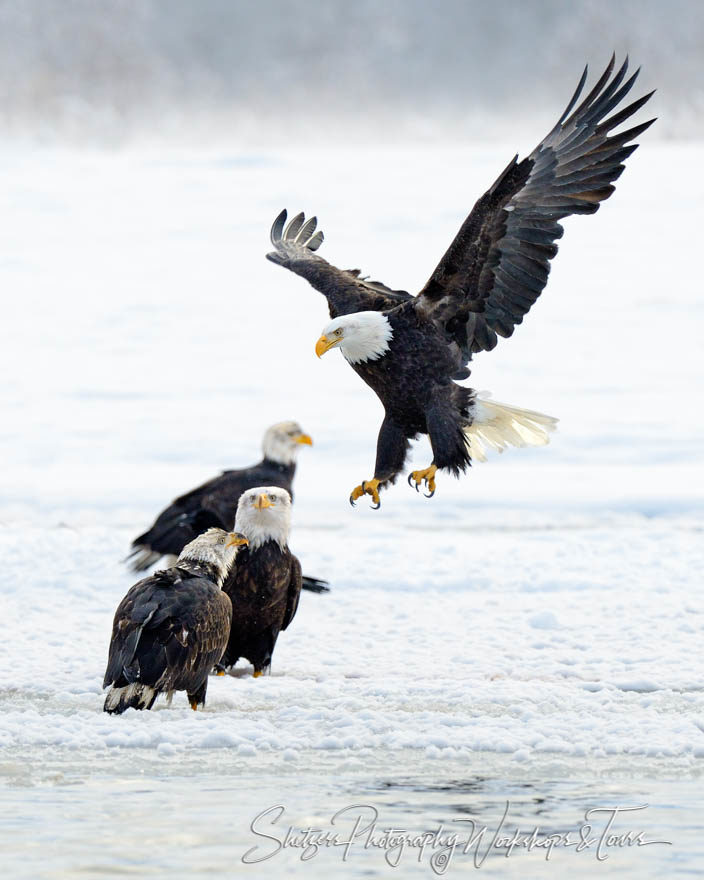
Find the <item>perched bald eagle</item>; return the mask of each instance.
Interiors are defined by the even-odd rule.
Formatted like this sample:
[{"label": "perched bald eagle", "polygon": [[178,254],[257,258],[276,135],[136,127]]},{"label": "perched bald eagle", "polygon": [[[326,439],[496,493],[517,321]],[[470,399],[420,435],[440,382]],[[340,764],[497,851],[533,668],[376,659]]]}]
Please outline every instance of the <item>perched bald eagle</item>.
[{"label": "perched bald eagle", "polygon": [[221,588],[240,547],[248,542],[243,535],[212,528],[197,537],[184,548],[173,568],[157,572],[133,586],[118,606],[114,620],[107,667],[103,687],[111,687],[104,702],[104,712],[120,714],[128,708],[150,709],[159,694],[165,692],[170,699],[174,691],[186,690],[192,710],[205,703],[208,675],[214,664],[219,661],[227,644],[232,610],[230,600]]},{"label": "perched bald eagle", "polygon": [[[296,469],[297,454],[302,445],[312,445],[311,437],[294,421],[285,421],[269,426],[263,437],[263,459],[258,464],[238,470],[228,470],[174,500],[171,505],[161,512],[149,530],[135,539],[132,544],[132,550],[127,558],[133,571],[144,571],[165,555],[175,559],[186,544],[207,528],[216,527],[228,530],[233,528],[235,513],[240,496],[247,489],[263,485],[281,486],[292,496],[292,484]],[[325,581],[304,575],[302,587],[314,592],[326,592],[329,588]]]},{"label": "perched bald eagle", "polygon": [[289,493],[275,485],[251,489],[243,493],[238,504],[234,527],[248,539],[248,545],[241,553],[222,587],[232,601],[232,618],[228,643],[221,661],[221,667],[234,666],[239,658],[246,658],[254,667],[254,677],[259,676],[270,667],[272,656],[279,632],[286,629],[296,613],[301,587],[301,569],[299,561],[288,548],[288,537],[290,528],[291,500]]},{"label": "perched bald eagle", "polygon": [[629,92],[639,72],[625,80],[628,61],[613,76],[614,58],[588,95],[577,105],[588,74],[586,67],[574,95],[556,125],[524,161],[515,157],[476,204],[422,291],[416,296],[362,279],[358,270],[341,271],[314,253],[324,240],[315,220],[299,214],[285,227],[285,210],[274,221],[271,237],[275,250],[266,257],[305,278],[327,298],[331,318],[315,347],[318,356],[338,345],[344,357],[381,400],[386,411],[378,439],[374,477],[353,489],[350,502],[368,493],[379,507],[379,489],[395,480],[406,459],[409,439],[428,433],[434,456],[430,467],[410,473],[409,482],[417,489],[424,481],[433,496],[437,469],[445,469],[457,476],[476,458],[484,459],[486,449],[545,444],[556,420],[542,414],[481,399],[475,392],[452,381],[470,376],[467,364],[476,352],[493,350],[500,336],[509,337],[544,289],[563,229],[558,220],[573,214],[592,214],[614,190],[613,183],[624,169],[623,161],[638,147],[632,141],[649,127],[654,119],[614,134],[609,134],[647,102],[650,93],[609,116]]}]

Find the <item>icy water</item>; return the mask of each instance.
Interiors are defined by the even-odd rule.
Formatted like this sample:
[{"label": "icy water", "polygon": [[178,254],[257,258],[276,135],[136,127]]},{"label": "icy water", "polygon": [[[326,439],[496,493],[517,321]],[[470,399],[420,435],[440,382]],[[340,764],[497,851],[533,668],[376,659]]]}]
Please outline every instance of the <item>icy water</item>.
[{"label": "icy water", "polygon": [[411,753],[394,756],[394,767],[405,765],[414,772],[400,775],[385,769],[370,755],[365,769],[322,760],[316,770],[279,766],[275,772],[253,773],[251,767],[235,772],[228,757],[155,765],[146,757],[98,762],[88,777],[73,764],[44,754],[35,781],[27,785],[27,769],[6,761],[0,769],[8,784],[0,789],[0,803],[5,831],[3,850],[4,876],[16,878],[45,878],[123,876],[220,877],[233,876],[361,877],[378,876],[463,876],[475,871],[486,877],[536,878],[553,877],[699,877],[704,860],[702,779],[685,778],[672,766],[650,764],[645,778],[635,778],[607,761],[586,771],[576,762],[549,760],[527,773],[504,761],[478,755],[462,764],[424,761]]}]

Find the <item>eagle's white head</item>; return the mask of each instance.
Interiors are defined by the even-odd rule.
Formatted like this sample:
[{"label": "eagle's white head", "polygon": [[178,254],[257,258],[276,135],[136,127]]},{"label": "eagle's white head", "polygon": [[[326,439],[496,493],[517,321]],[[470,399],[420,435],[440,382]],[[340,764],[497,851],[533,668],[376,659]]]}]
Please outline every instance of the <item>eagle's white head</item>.
[{"label": "eagle's white head", "polygon": [[302,445],[312,445],[312,439],[308,434],[304,433],[300,425],[294,421],[285,421],[273,425],[265,432],[262,444],[264,457],[279,464],[287,465],[295,462],[298,452]]},{"label": "eagle's white head", "polygon": [[388,319],[383,313],[374,311],[364,311],[334,318],[325,328],[315,347],[316,354],[320,357],[330,349],[339,346],[344,357],[350,364],[376,360],[383,356],[389,349],[389,343],[393,336],[393,331]]},{"label": "eagle's white head", "polygon": [[243,493],[240,497],[237,508],[235,524],[235,529],[245,535],[248,540],[250,549],[255,549],[270,540],[276,542],[282,548],[287,545],[290,530],[291,510],[291,498],[288,492],[280,487],[271,486],[253,488]]},{"label": "eagle's white head", "polygon": [[218,585],[222,584],[230,569],[241,546],[247,544],[248,540],[243,534],[236,532],[229,533],[220,528],[210,528],[190,542],[184,547],[179,556],[176,564],[187,569],[197,569],[198,565],[203,563],[215,567],[218,573]]}]

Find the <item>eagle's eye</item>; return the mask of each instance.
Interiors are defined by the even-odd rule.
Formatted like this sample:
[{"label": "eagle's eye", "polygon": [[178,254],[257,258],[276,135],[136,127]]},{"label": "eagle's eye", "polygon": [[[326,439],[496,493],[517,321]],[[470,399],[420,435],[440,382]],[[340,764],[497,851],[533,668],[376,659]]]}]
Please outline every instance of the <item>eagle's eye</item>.
[{"label": "eagle's eye", "polygon": [[338,329],[334,331],[335,336],[340,337],[342,336],[343,332],[341,328],[338,328]]},{"label": "eagle's eye", "polygon": [[272,494],[269,497],[272,502],[277,502],[278,500],[278,496]]}]

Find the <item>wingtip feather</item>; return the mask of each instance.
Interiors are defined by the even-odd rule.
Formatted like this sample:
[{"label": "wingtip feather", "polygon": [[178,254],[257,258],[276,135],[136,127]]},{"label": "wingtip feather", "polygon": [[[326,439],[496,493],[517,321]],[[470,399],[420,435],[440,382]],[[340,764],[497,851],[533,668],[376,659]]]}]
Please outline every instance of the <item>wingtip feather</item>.
[{"label": "wingtip feather", "polygon": [[287,218],[287,210],[283,209],[277,216],[272,225],[270,233],[270,237],[271,243],[275,246],[280,241],[281,241],[283,229]]}]

